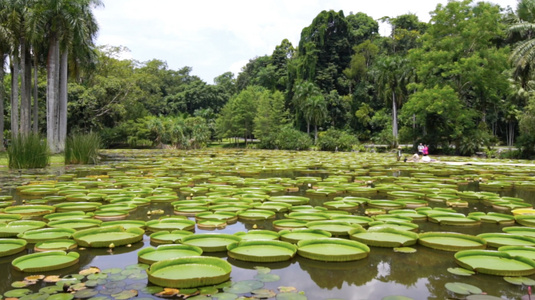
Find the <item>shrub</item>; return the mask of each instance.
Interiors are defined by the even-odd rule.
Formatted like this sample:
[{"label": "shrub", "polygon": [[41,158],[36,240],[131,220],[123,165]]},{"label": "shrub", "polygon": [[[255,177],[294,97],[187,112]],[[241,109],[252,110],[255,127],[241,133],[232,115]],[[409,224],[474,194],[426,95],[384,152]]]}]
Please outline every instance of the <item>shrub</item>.
[{"label": "shrub", "polygon": [[311,138],[305,133],[295,129],[290,126],[285,126],[273,131],[270,135],[269,135],[260,141],[259,148],[270,149],[293,150],[308,150],[312,146],[313,142]]},{"label": "shrub", "polygon": [[12,138],[10,145],[7,149],[8,159],[8,167],[12,169],[17,169],[40,168],[46,167],[49,163],[50,153],[46,140],[41,138],[38,134],[29,133],[27,134],[20,134],[17,136]]},{"label": "shrub", "polygon": [[332,128],[320,133],[317,144],[320,150],[329,151],[333,151],[337,150],[342,151],[351,151],[355,146],[359,144],[358,138],[350,133]]},{"label": "shrub", "polygon": [[98,151],[101,146],[101,139],[99,135],[95,133],[89,133],[87,134],[74,134],[68,137],[66,142],[65,151],[65,164],[93,164],[98,162]]}]

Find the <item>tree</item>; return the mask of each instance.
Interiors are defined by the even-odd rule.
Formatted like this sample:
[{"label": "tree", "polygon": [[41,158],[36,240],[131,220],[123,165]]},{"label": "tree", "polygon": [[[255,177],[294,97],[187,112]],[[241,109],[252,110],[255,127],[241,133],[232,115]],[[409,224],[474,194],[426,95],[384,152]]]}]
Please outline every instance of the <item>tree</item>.
[{"label": "tree", "polygon": [[284,95],[278,91],[273,92],[266,90],[258,100],[257,107],[257,112],[254,118],[254,128],[253,132],[256,138],[261,139],[261,140],[267,138],[273,132],[279,131],[280,127],[288,123],[287,116],[287,112],[284,106]]},{"label": "tree", "polygon": [[303,108],[305,117],[308,123],[312,123],[314,126],[314,142],[317,143],[318,133],[318,125],[325,121],[328,115],[327,108],[327,104],[323,95],[318,94],[308,98],[307,99],[304,104]]},{"label": "tree", "polygon": [[514,77],[519,79],[523,88],[525,88],[527,83],[533,72],[535,57],[535,1],[531,0],[522,0],[518,2],[516,13],[517,13],[517,17],[515,21],[508,29],[509,36],[514,37],[514,41],[518,40],[510,56],[510,60],[514,68]]},{"label": "tree", "polygon": [[[310,81],[305,81],[297,84],[295,90],[294,94],[293,101],[297,124],[299,124],[299,117],[304,115],[304,107],[309,98],[321,95],[320,89]],[[310,134],[310,120],[305,117],[305,120],[307,124],[307,134]]]}]

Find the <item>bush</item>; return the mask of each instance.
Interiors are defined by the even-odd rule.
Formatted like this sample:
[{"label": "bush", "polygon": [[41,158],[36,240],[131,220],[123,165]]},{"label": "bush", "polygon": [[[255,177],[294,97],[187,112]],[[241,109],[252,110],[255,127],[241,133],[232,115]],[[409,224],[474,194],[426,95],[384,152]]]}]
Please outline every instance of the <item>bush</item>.
[{"label": "bush", "polygon": [[312,146],[313,142],[311,138],[305,133],[295,129],[290,126],[284,126],[277,130],[275,130],[269,135],[260,141],[259,148],[270,149],[293,150],[308,150]]},{"label": "bush", "polygon": [[65,164],[94,164],[98,162],[98,151],[101,146],[101,139],[99,135],[95,133],[89,133],[87,134],[74,134],[68,137],[66,142],[65,151]]},{"label": "bush", "polygon": [[343,151],[350,151],[360,143],[357,137],[347,132],[331,128],[326,131],[319,134],[317,145],[320,150],[329,151],[336,151],[334,150]]},{"label": "bush", "polygon": [[46,167],[49,163],[50,153],[46,140],[41,138],[38,134],[29,133],[23,135],[19,134],[18,136],[12,138],[10,145],[7,149],[8,159],[8,167],[12,169],[17,169],[40,168]]}]

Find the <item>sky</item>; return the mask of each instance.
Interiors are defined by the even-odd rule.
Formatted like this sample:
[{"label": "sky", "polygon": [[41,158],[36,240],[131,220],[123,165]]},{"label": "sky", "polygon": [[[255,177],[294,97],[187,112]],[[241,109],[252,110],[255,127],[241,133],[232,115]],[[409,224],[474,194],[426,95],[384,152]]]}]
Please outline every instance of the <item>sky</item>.
[{"label": "sky", "polygon": [[[169,69],[178,70],[187,66],[193,70],[189,74],[197,76],[211,85],[215,77],[230,71],[237,77],[242,68],[250,60],[260,56],[271,55],[276,46],[281,44],[282,40],[288,39],[294,47],[298,46],[302,29],[309,26],[317,15],[324,10],[343,11],[346,16],[352,13],[362,12],[377,20],[383,16],[394,17],[409,13],[416,14],[421,21],[428,22],[430,18],[430,12],[434,10],[438,4],[447,4],[447,0],[273,0],[197,0],[193,1],[178,0],[102,0],[103,6],[95,9],[94,14],[100,27],[96,45],[124,46],[130,50],[121,57],[144,62],[155,59],[166,62]],[[508,6],[516,8],[517,0],[489,0],[504,8]],[[389,26],[383,25],[380,29],[380,34],[385,35],[389,33]]]}]

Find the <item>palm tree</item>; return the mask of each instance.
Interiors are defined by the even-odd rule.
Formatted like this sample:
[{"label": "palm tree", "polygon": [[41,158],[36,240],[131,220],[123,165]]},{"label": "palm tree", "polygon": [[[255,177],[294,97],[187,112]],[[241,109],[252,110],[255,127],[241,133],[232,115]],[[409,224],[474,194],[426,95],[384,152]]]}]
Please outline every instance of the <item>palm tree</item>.
[{"label": "palm tree", "polygon": [[91,9],[102,4],[101,0],[45,0],[41,2],[38,19],[47,34],[45,38],[49,41],[47,72],[47,136],[50,149],[55,153],[63,151],[67,132],[67,81],[69,52],[74,51],[78,53],[87,51],[94,46],[94,39],[98,29],[96,22]]},{"label": "palm tree", "polygon": [[[321,95],[321,90],[313,83],[309,81],[303,81],[296,85],[295,91],[293,99],[296,115],[296,119],[300,118],[299,117],[299,113],[304,113],[304,107],[308,99],[316,96]],[[307,125],[307,134],[310,134],[310,121],[305,118]]]},{"label": "palm tree", "polygon": [[521,85],[524,89],[525,88],[533,71],[535,59],[535,0],[522,0],[518,3],[516,12],[517,14],[516,19],[512,25],[508,29],[510,37],[521,39],[515,46],[510,56],[510,60],[514,67],[514,77],[520,79]]},{"label": "palm tree", "polygon": [[406,86],[411,78],[410,68],[408,66],[408,61],[402,57],[396,56],[387,56],[378,60],[375,67],[375,79],[378,84],[378,92],[387,102],[391,101],[392,107],[392,131],[394,146],[396,146],[398,142],[398,109],[401,105],[403,101],[407,96]]},{"label": "palm tree", "polygon": [[313,123],[314,125],[314,133],[315,143],[317,143],[318,133],[318,125],[325,121],[327,117],[328,113],[327,108],[327,104],[324,97],[320,94],[321,95],[316,95],[309,98],[306,101],[303,108],[305,117],[308,124]]}]

